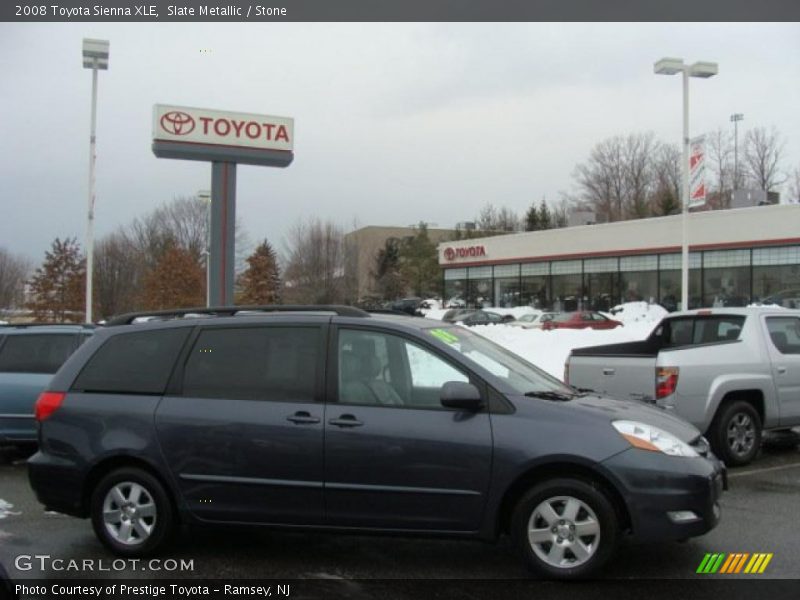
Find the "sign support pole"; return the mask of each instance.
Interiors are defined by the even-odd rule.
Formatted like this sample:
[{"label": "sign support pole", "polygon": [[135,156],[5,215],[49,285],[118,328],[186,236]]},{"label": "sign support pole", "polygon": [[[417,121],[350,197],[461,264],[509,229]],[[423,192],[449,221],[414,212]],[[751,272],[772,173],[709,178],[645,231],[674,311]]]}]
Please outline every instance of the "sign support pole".
[{"label": "sign support pole", "polygon": [[234,305],[235,236],[236,178],[236,162],[212,162],[211,203],[211,236],[209,264],[210,291],[209,306],[227,306]]}]

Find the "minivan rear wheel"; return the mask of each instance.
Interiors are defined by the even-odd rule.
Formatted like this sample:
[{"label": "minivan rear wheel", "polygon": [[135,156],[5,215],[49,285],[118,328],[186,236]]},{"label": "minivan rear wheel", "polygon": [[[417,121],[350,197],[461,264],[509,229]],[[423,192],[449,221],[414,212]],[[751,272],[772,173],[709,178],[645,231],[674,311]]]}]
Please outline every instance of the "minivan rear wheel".
[{"label": "minivan rear wheel", "polygon": [[612,504],[603,492],[587,482],[575,479],[555,479],[538,485],[530,489],[519,501],[512,516],[511,531],[513,539],[530,568],[539,574],[555,579],[574,579],[588,576],[605,564],[615,551],[619,537],[619,522]]},{"label": "minivan rear wheel", "polygon": [[136,468],[123,468],[111,472],[100,481],[93,492],[91,502],[91,519],[96,536],[105,546],[118,555],[132,557],[150,554],[165,542],[174,529],[174,515],[166,490],[156,478],[146,471]]}]

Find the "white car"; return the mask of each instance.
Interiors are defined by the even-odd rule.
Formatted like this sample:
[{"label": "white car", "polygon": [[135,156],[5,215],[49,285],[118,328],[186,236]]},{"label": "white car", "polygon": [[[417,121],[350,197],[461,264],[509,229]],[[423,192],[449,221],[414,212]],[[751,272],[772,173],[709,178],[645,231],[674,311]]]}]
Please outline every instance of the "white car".
[{"label": "white car", "polygon": [[540,329],[543,327],[543,323],[550,320],[560,313],[552,312],[545,312],[541,313],[531,313],[523,315],[514,321],[509,323],[510,326],[519,327],[526,329]]}]

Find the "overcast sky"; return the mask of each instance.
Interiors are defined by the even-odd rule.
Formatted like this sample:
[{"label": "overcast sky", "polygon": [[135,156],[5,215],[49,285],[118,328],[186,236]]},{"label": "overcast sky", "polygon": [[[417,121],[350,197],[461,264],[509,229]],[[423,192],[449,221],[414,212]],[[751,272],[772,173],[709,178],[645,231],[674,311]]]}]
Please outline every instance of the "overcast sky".
[{"label": "overcast sky", "polygon": [[681,79],[653,75],[653,62],[665,55],[719,62],[718,77],[691,80],[691,135],[730,125],[731,113],[744,113],[743,127],[777,126],[786,141],[785,167],[800,167],[800,24],[126,24],[0,24],[0,245],[40,262],[53,237],[84,236],[87,195],[91,72],[81,67],[82,37],[110,39],[110,70],[100,73],[99,91],[96,229],[99,236],[177,196],[188,196],[210,187],[210,166],[205,163],[158,159],[151,152],[152,105],[160,103],[295,117],[295,162],[287,169],[241,166],[238,178],[238,214],[252,240],[267,237],[280,249],[288,229],[298,220],[312,215],[334,219],[344,225],[406,225],[423,220],[445,226],[473,218],[488,201],[521,212],[544,196],[552,202],[572,186],[571,172],[596,143],[611,135],[653,130],[660,139],[679,143],[681,135]]}]

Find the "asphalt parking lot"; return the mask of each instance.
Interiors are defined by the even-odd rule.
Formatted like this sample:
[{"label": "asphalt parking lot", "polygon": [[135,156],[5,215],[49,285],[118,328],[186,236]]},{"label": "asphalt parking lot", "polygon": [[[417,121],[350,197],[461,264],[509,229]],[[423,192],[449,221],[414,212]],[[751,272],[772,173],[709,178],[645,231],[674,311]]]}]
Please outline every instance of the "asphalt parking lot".
[{"label": "asphalt parking lot", "polygon": [[[249,528],[210,532],[184,531],[161,558],[191,561],[194,569],[182,572],[148,570],[140,566],[119,571],[77,574],[44,567],[34,561],[20,563],[18,557],[46,555],[53,559],[102,560],[107,564],[114,559],[94,538],[89,522],[43,511],[28,485],[24,458],[0,451],[0,559],[12,578],[39,579],[67,577],[191,578],[244,579],[248,578],[357,580],[362,579],[520,579],[529,577],[507,539],[493,544],[447,540],[279,532]],[[762,578],[800,578],[797,499],[800,495],[800,451],[797,446],[765,449],[753,465],[730,471],[730,489],[722,499],[723,518],[720,525],[707,535],[687,542],[650,545],[623,544],[617,559],[605,571],[609,579],[641,579],[710,578],[694,573],[706,553],[767,552],[775,554]]]}]

